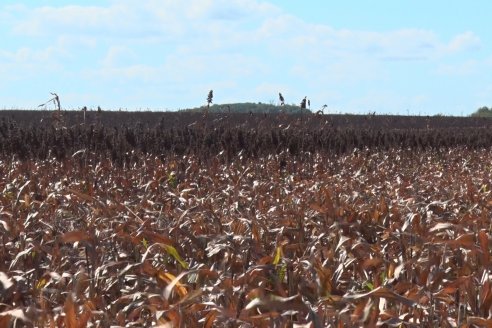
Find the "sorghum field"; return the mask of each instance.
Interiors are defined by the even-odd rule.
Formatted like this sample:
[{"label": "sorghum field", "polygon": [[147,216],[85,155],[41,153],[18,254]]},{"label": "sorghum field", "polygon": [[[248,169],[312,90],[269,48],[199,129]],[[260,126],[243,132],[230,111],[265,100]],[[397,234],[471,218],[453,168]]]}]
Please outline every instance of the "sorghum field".
[{"label": "sorghum field", "polygon": [[88,113],[84,124],[79,113],[65,113],[62,122],[53,122],[48,112],[19,112],[0,113],[0,327],[392,327],[492,327],[491,239],[492,217],[492,121],[477,118],[308,115],[303,116],[218,114],[203,118],[201,114],[169,113],[137,113]]}]

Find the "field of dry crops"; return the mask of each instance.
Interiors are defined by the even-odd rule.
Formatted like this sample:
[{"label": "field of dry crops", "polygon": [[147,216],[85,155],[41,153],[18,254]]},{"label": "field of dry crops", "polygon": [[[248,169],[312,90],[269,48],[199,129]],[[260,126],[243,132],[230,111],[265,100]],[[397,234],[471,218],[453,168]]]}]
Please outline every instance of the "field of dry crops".
[{"label": "field of dry crops", "polygon": [[126,167],[116,166],[109,160],[97,160],[89,154],[79,152],[62,160],[30,160],[2,159],[0,168],[0,327],[262,327],[491,327],[492,286],[490,276],[491,192],[492,150],[456,147],[444,150],[410,151],[400,149],[355,151],[335,156],[305,153],[294,156],[283,153],[256,158],[238,157],[233,162],[217,156],[207,160],[190,155],[161,158],[149,155]]}]

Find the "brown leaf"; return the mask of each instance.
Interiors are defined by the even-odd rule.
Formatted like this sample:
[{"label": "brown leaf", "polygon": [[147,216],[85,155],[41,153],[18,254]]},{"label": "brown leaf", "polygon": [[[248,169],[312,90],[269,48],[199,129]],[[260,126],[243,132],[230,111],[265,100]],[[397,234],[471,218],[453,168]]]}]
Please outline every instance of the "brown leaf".
[{"label": "brown leaf", "polygon": [[302,301],[299,297],[299,295],[292,296],[287,298],[270,295],[260,298],[255,298],[245,306],[246,311],[251,309],[260,307],[266,309],[271,312],[279,311],[278,312],[288,311],[292,310],[293,311],[307,312],[309,309]]},{"label": "brown leaf", "polygon": [[64,319],[65,327],[70,328],[78,328],[77,325],[77,319],[75,306],[71,293],[69,293],[66,299],[64,306],[65,317]]},{"label": "brown leaf", "polygon": [[87,232],[83,230],[75,230],[77,231],[72,231],[65,233],[64,234],[60,236],[60,241],[63,243],[70,243],[82,241],[87,241],[91,239],[91,238]]},{"label": "brown leaf", "polygon": [[10,327],[10,321],[13,319],[18,319],[26,323],[30,322],[29,318],[27,317],[24,310],[19,308],[15,309],[6,311],[0,313],[0,326],[1,328],[6,327]]},{"label": "brown leaf", "polygon": [[487,313],[491,307],[492,305],[492,287],[490,281],[486,280],[481,289],[480,296],[481,303],[480,306],[482,313]]},{"label": "brown leaf", "polygon": [[87,327],[87,322],[91,319],[93,311],[95,310],[95,305],[90,301],[86,301],[86,303],[84,305],[84,309],[78,320],[78,328],[83,328]]},{"label": "brown leaf", "polygon": [[353,323],[354,323],[361,321],[365,321],[360,319],[364,318],[363,317],[365,313],[366,307],[367,305],[371,306],[372,303],[369,297],[367,299],[358,303],[353,311],[350,316]]},{"label": "brown leaf", "polygon": [[0,225],[2,225],[4,229],[8,232],[10,231],[10,227],[8,223],[6,221],[2,220],[0,220]]},{"label": "brown leaf", "polygon": [[469,249],[474,248],[475,244],[475,234],[473,233],[467,233],[469,234],[464,234],[460,236],[454,240],[448,242],[448,244],[452,245],[456,247],[461,247]]},{"label": "brown leaf", "polygon": [[342,235],[341,237],[340,235],[339,241],[335,249],[336,252],[345,242],[346,242],[350,240],[350,238]]},{"label": "brown leaf", "polygon": [[0,328],[10,328],[11,326],[10,324],[12,317],[11,315],[6,315],[8,314],[2,315],[4,314],[0,313]]},{"label": "brown leaf", "polygon": [[490,261],[489,246],[488,248],[489,242],[489,237],[486,231],[485,230],[481,230],[478,234],[478,240],[480,245],[481,253],[482,265],[486,267],[488,267]]},{"label": "brown leaf", "polygon": [[488,319],[477,317],[473,317],[471,316],[467,318],[467,323],[470,325],[476,325],[480,327],[491,328],[492,328],[492,319]]},{"label": "brown leaf", "polygon": [[185,274],[194,272],[196,271],[191,271],[183,272],[177,277],[170,273],[160,270],[157,273],[157,277],[164,281],[167,285],[165,291],[164,296],[166,300],[168,299],[173,288],[176,286],[176,290],[180,297],[182,297],[186,296],[188,292],[187,291],[186,287],[179,282],[179,281]]},{"label": "brown leaf", "polygon": [[87,194],[86,194],[74,189],[68,188],[67,191],[75,195],[79,198],[90,203],[95,202],[97,202],[97,200],[93,197]]},{"label": "brown leaf", "polygon": [[433,232],[439,230],[444,230],[453,228],[455,225],[451,223],[447,222],[443,223],[438,223],[433,227],[430,230],[429,228],[429,232]]},{"label": "brown leaf", "polygon": [[0,288],[1,286],[3,291],[7,290],[11,287],[13,286],[13,282],[4,272],[0,272]]},{"label": "brown leaf", "polygon": [[218,313],[216,310],[210,310],[205,317],[204,328],[209,328],[214,327],[214,323]]},{"label": "brown leaf", "polygon": [[219,277],[219,273],[217,271],[208,269],[209,268],[201,268],[200,270],[199,268],[199,273],[200,277],[205,278],[213,279],[217,279]]},{"label": "brown leaf", "polygon": [[362,264],[362,268],[366,270],[370,268],[378,268],[383,262],[384,261],[380,258],[371,258],[364,260]]},{"label": "brown leaf", "polygon": [[311,204],[309,205],[311,209],[316,211],[322,214],[323,214],[327,213],[326,209],[325,209],[319,204],[315,202],[311,202],[313,203],[309,203]]},{"label": "brown leaf", "polygon": [[173,246],[175,246],[175,244],[172,240],[167,237],[149,230],[144,230],[141,235],[144,238],[150,243],[158,243]]},{"label": "brown leaf", "polygon": [[370,292],[361,294],[356,294],[352,295],[344,296],[344,299],[348,300],[355,299],[360,299],[368,297],[379,297],[388,299],[396,301],[403,304],[407,306],[412,306],[416,305],[416,302],[410,299],[404,297],[384,287],[378,287]]}]

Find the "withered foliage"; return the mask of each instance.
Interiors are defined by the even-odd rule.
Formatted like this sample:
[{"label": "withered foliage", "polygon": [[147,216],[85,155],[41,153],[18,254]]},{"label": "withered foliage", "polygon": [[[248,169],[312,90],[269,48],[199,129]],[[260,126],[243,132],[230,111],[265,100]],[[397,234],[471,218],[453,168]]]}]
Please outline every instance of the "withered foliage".
[{"label": "withered foliage", "polygon": [[387,150],[394,148],[412,149],[413,151],[450,149],[456,146],[464,146],[475,149],[492,147],[492,120],[480,118],[444,118],[369,116],[329,115],[304,115],[228,114],[198,115],[194,113],[143,113],[140,118],[139,113],[107,112],[94,113],[74,112],[61,114],[59,121],[47,118],[41,122],[36,121],[34,113],[31,118],[25,113],[14,112],[11,119],[0,115],[0,156],[45,160],[54,157],[60,161],[80,150],[94,153],[101,158],[110,158],[119,165],[131,165],[139,156],[158,155],[163,159],[176,155],[191,155],[206,159],[224,152],[228,161],[234,161],[238,152],[249,158],[263,157],[287,151],[295,157],[305,152],[333,155],[350,153],[355,149]]},{"label": "withered foliage", "polygon": [[192,155],[161,158],[149,155],[124,168],[88,152],[79,152],[64,160],[1,159],[0,171],[0,327],[115,327],[349,327],[490,327],[492,298],[490,243],[492,195],[490,149],[474,150],[456,147],[447,151],[368,150],[335,156],[304,153],[294,157],[287,152],[255,158],[240,156],[228,162],[223,154],[204,160]]},{"label": "withered foliage", "polygon": [[[400,121],[387,117],[304,116],[260,115],[172,115],[133,124],[109,124],[112,113],[101,112],[95,124],[89,112],[86,124],[59,126],[2,118],[0,125],[0,327],[350,327],[492,327],[492,283],[490,278],[492,138],[488,122],[481,119],[415,118]],[[63,122],[68,124],[75,119],[65,115]]]}]

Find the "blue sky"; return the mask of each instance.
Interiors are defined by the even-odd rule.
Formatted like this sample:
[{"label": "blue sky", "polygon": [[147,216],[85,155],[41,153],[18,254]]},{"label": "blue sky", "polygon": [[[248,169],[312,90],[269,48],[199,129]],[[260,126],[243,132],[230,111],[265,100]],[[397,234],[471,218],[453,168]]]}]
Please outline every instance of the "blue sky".
[{"label": "blue sky", "polygon": [[327,104],[330,112],[353,113],[422,114],[468,115],[481,106],[492,106],[492,35],[490,28],[491,1],[479,0],[469,2],[450,0],[375,1],[221,0],[153,0],[15,1],[3,0],[0,8],[0,108],[32,108],[49,99],[50,92],[57,92],[65,109],[100,106],[104,109],[173,110],[204,105],[209,90],[214,89],[214,103],[251,102],[278,103],[278,92],[282,92],[288,103],[298,104],[305,95],[311,100],[312,110]]}]

